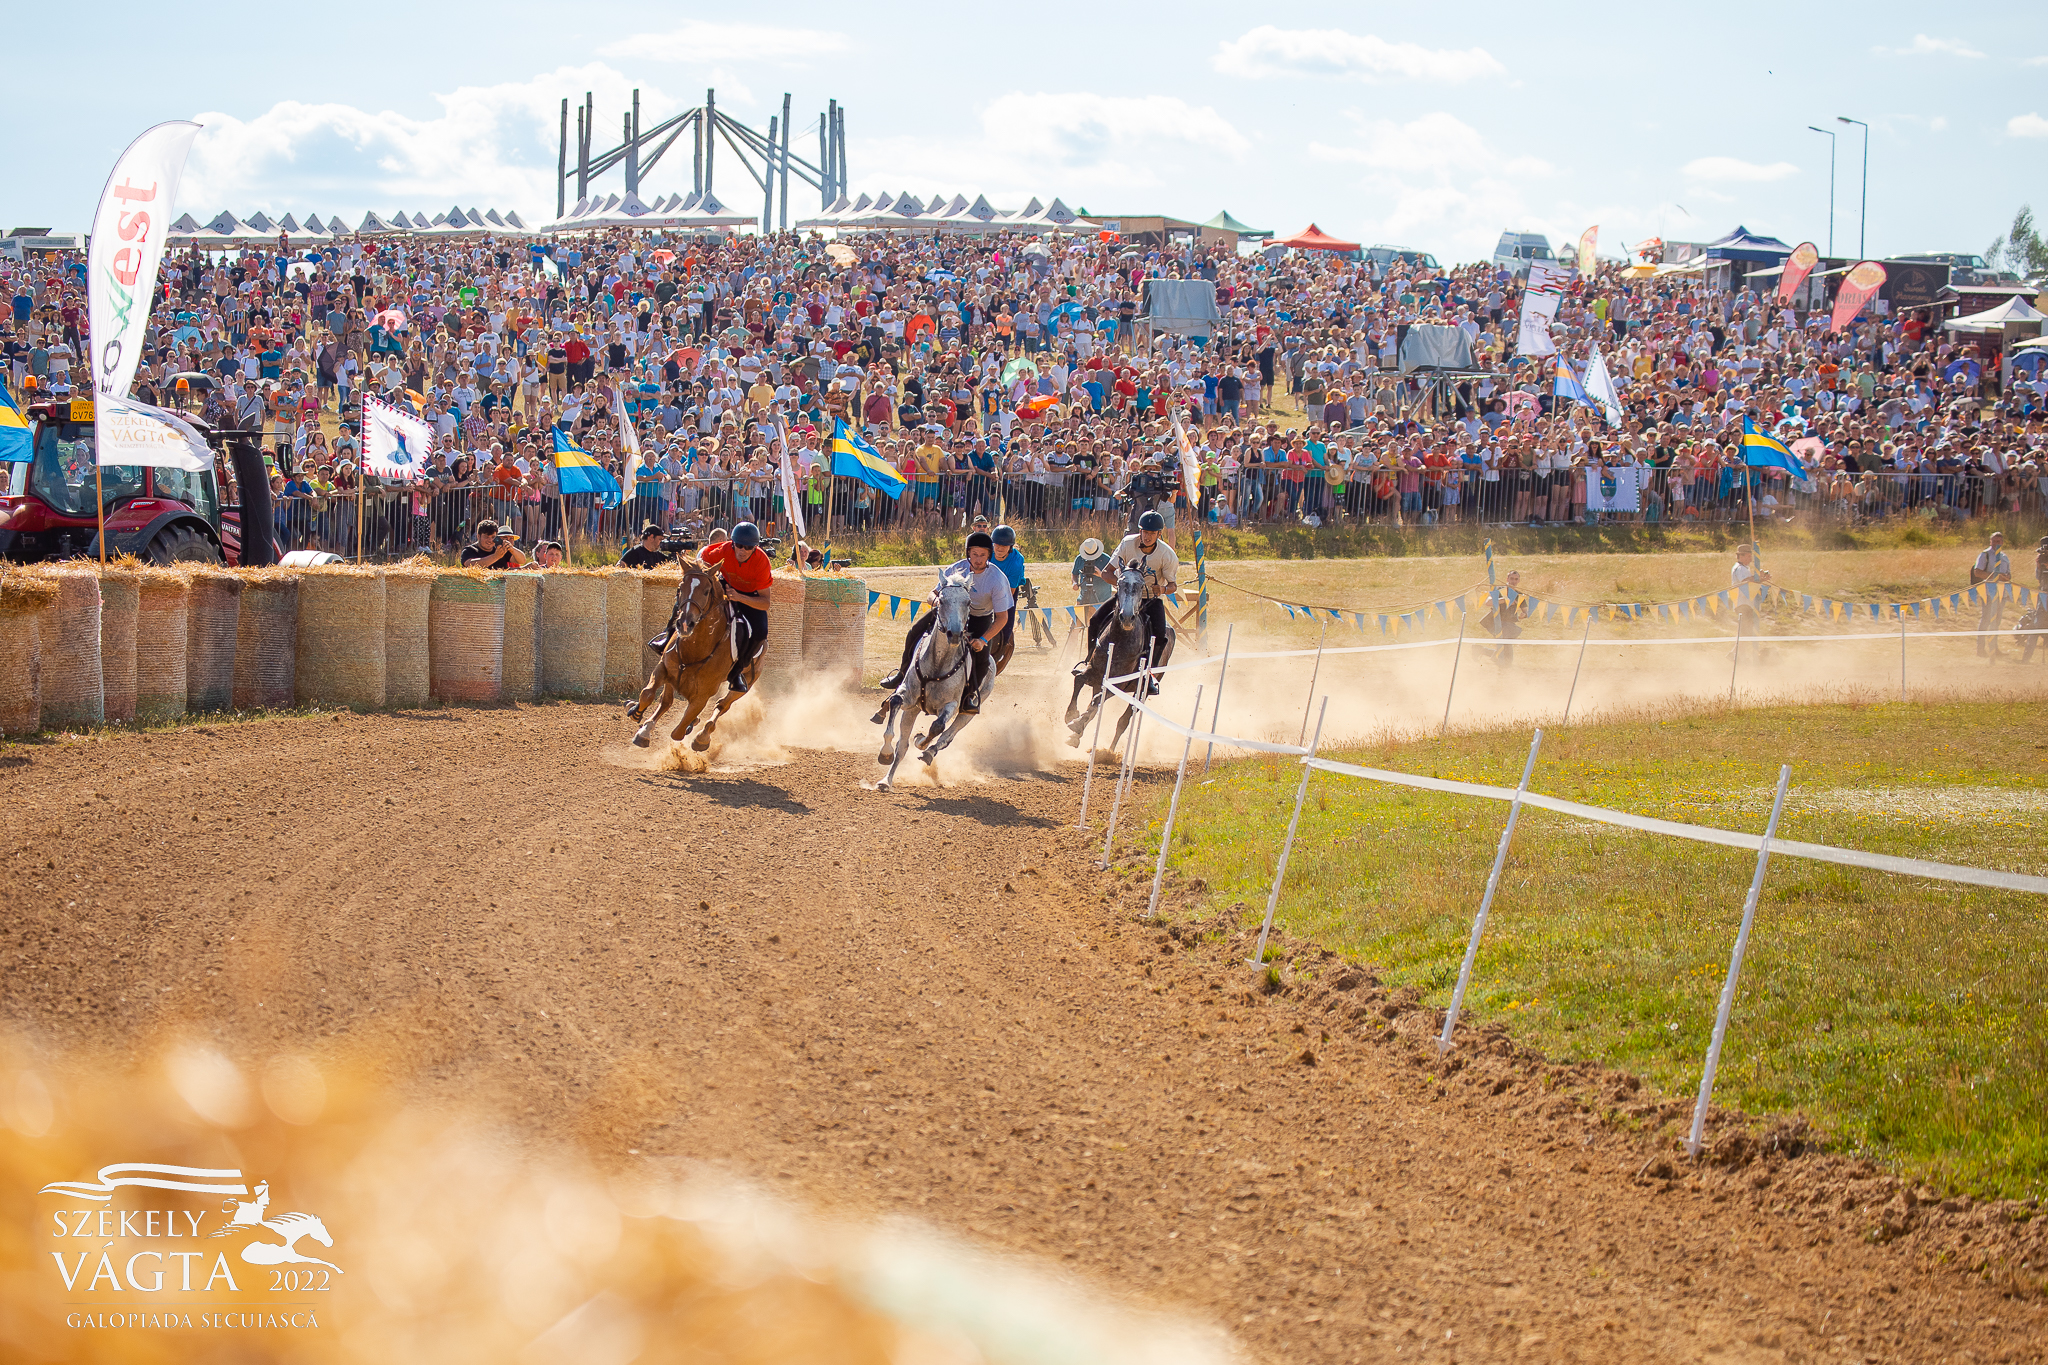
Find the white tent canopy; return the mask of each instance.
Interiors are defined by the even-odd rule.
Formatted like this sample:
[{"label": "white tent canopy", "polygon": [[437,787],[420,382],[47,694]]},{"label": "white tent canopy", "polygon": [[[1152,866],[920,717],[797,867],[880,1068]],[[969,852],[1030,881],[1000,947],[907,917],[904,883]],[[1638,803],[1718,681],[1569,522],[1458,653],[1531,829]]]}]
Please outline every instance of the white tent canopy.
[{"label": "white tent canopy", "polygon": [[2039,323],[2048,319],[2048,315],[2035,308],[2017,293],[2012,298],[1994,307],[1975,314],[1949,320],[1945,325],[1947,330],[1960,331],[1999,331],[2009,324]]}]

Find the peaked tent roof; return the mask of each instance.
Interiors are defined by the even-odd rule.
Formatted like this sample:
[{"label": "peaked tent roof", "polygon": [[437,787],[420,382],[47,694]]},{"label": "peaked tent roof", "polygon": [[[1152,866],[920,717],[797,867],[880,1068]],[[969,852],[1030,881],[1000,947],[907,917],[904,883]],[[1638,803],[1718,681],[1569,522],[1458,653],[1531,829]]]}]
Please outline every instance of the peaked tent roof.
[{"label": "peaked tent roof", "polygon": [[2005,302],[1978,313],[1950,320],[1945,327],[1951,330],[1987,330],[1999,328],[2008,323],[2040,322],[2048,319],[2044,314],[2026,301],[2024,288],[2019,288]]},{"label": "peaked tent roof", "polygon": [[1705,252],[1707,258],[1740,261],[1780,263],[1791,255],[1793,248],[1777,239],[1751,233],[1746,227],[1739,225],[1730,233],[1718,241],[1707,244]]},{"label": "peaked tent roof", "polygon": [[1292,237],[1283,240],[1278,244],[1296,249],[1353,252],[1361,250],[1360,244],[1341,240],[1328,235],[1312,222],[1306,229]]},{"label": "peaked tent roof", "polygon": [[1244,224],[1224,210],[1217,213],[1214,218],[1200,225],[1201,227],[1234,233],[1242,237],[1257,238],[1267,238],[1276,235],[1272,230],[1255,229]]}]

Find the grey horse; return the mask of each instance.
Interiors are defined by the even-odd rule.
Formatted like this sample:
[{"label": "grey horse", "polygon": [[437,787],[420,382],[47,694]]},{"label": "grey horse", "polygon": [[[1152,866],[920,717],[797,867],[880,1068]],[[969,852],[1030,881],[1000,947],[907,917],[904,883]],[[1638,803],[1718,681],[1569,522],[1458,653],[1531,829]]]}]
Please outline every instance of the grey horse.
[{"label": "grey horse", "polygon": [[[877,762],[888,765],[888,773],[877,785],[878,790],[889,790],[912,742],[920,746],[920,760],[930,767],[939,752],[950,744],[974,716],[960,714],[971,669],[971,652],[967,639],[971,587],[966,574],[952,574],[941,581],[935,625],[919,645],[898,687],[871,720],[887,724]],[[910,714],[934,716],[930,730],[912,737]],[[983,691],[993,690],[994,673],[992,668]]]},{"label": "grey horse", "polygon": [[[1149,655],[1163,661],[1162,643],[1148,650],[1147,631],[1140,613],[1145,579],[1142,570],[1127,564],[1118,575],[1114,610],[1092,653],[1074,671],[1074,685],[1064,717],[1070,731],[1068,745],[1077,748],[1088,724],[1093,720],[1108,696],[1105,686],[1107,679],[1135,675]],[[1130,723],[1132,712],[1127,706],[1120,715],[1111,744],[1112,748]],[[1084,711],[1079,708],[1079,698],[1083,688],[1094,688],[1094,696]],[[1133,680],[1128,686],[1133,693],[1143,684]]]}]

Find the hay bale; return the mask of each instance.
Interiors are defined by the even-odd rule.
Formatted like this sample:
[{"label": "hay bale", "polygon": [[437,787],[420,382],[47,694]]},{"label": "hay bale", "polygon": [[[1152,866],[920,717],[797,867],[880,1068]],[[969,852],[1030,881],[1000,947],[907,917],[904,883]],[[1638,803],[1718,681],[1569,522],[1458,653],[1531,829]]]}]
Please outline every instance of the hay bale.
[{"label": "hay bale", "polygon": [[51,567],[42,572],[56,590],[56,597],[38,615],[41,661],[40,725],[45,729],[97,726],[105,721],[101,651],[102,603],[99,577],[90,568]]},{"label": "hay bale", "polygon": [[245,583],[238,574],[207,568],[189,570],[191,579],[187,615],[187,710],[194,713],[226,711],[233,707],[233,690],[240,608]]},{"label": "hay bale", "polygon": [[806,579],[802,649],[803,667],[807,673],[844,685],[856,684],[862,675],[868,599],[865,581],[846,577],[813,577]]},{"label": "hay bale", "polygon": [[431,564],[407,562],[385,568],[385,695],[382,704],[389,708],[416,708],[426,706],[431,694],[430,600],[440,574]]},{"label": "hay bale", "polygon": [[665,628],[672,612],[684,576],[680,571],[654,570],[643,574],[638,636],[640,652],[640,685],[649,677],[660,657],[645,644]]},{"label": "hay bale", "polygon": [[138,724],[160,724],[180,718],[188,711],[189,606],[191,594],[191,575],[187,570],[149,567],[140,570],[135,632],[136,686],[136,719]]},{"label": "hay bale", "polygon": [[289,708],[295,701],[295,666],[299,578],[295,572],[266,569],[243,570],[244,587],[238,617],[232,703],[237,710]]},{"label": "hay bale", "polygon": [[607,652],[607,607],[609,587],[605,575],[590,571],[558,569],[548,571],[541,599],[542,689],[544,695],[592,699],[603,695]]},{"label": "hay bale", "polygon": [[59,599],[59,588],[41,573],[0,573],[0,734],[32,733],[40,728],[42,655],[39,617]]},{"label": "hay bale", "polygon": [[[640,664],[646,647],[637,629],[641,621],[645,571],[617,568],[605,575],[607,584],[607,635],[603,691],[609,696],[637,695],[646,678]],[[610,623],[617,623],[617,630],[610,629]]]},{"label": "hay bale", "polygon": [[295,697],[299,701],[374,710],[385,704],[385,581],[382,569],[351,566],[325,566],[300,572],[295,648]]},{"label": "hay bale", "polygon": [[501,697],[515,701],[536,701],[541,696],[541,645],[542,595],[545,590],[545,575],[537,572],[516,572],[503,575],[504,600]]},{"label": "hay bale", "polygon": [[770,589],[769,636],[761,661],[759,682],[771,692],[791,690],[800,682],[803,669],[803,639],[806,592],[805,581],[799,574],[777,571]]},{"label": "hay bale", "polygon": [[496,702],[502,697],[507,590],[505,577],[480,571],[440,573],[434,580],[431,593],[430,626],[433,695],[447,701]]},{"label": "hay bale", "polygon": [[140,582],[136,568],[122,565],[104,567],[99,571],[101,598],[101,652],[104,720],[109,724],[131,722],[136,718],[137,675],[136,660],[136,629]]}]

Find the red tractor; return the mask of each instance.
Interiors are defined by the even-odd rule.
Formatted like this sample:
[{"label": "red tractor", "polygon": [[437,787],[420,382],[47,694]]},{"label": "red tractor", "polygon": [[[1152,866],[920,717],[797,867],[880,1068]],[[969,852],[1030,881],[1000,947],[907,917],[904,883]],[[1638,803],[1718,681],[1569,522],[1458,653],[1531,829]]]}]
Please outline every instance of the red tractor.
[{"label": "red tractor", "polygon": [[[24,562],[99,555],[92,402],[61,398],[28,403],[24,412],[33,429],[33,459],[27,463],[0,463],[0,558]],[[234,565],[241,563],[241,508],[222,505],[220,490],[230,485],[218,434],[195,422],[215,450],[214,469],[198,472],[169,467],[111,465],[99,468],[97,494],[104,506],[108,555],[128,553],[155,564],[189,561]]]}]

